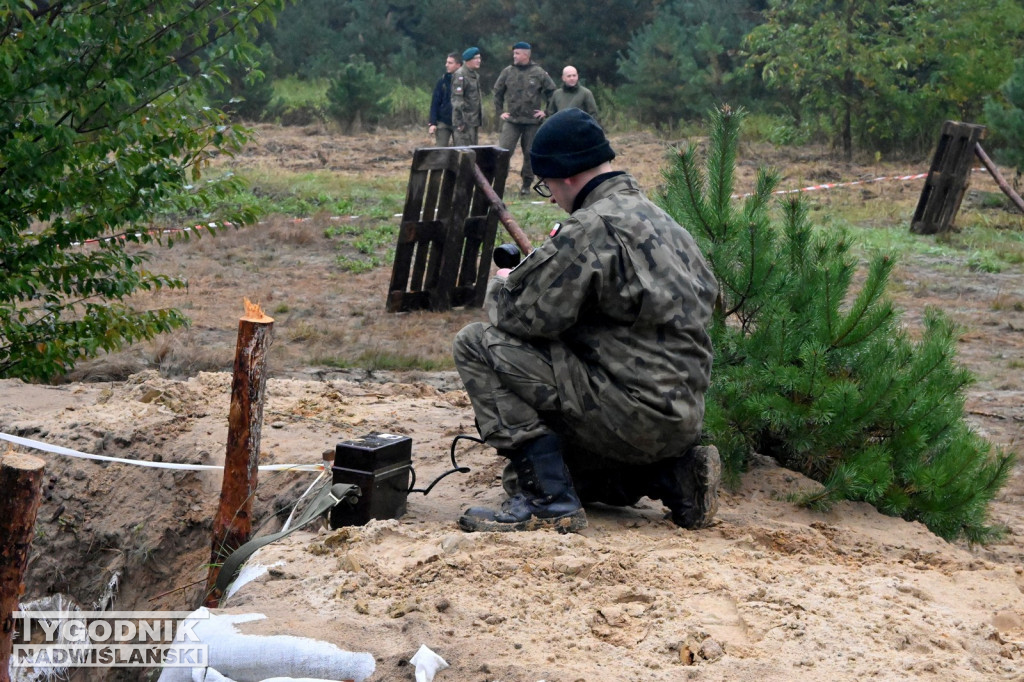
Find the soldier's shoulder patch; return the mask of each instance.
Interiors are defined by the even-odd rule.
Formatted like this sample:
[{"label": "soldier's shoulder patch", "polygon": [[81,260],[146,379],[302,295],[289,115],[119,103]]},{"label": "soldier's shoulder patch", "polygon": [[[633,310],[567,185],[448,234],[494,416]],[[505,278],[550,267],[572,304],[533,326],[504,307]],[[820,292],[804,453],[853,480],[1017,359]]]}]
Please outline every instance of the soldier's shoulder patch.
[{"label": "soldier's shoulder patch", "polygon": [[549,237],[555,237],[562,228],[562,222],[556,222],[553,227],[549,234]]}]

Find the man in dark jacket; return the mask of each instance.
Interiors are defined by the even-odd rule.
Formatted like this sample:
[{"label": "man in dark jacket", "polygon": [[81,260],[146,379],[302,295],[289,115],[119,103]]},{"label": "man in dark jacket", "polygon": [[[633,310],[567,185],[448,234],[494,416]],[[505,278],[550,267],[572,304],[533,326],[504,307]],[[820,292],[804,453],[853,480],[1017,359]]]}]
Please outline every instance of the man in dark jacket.
[{"label": "man in dark jacket", "polygon": [[534,135],[546,116],[545,107],[547,101],[556,88],[555,83],[543,68],[531,61],[532,50],[528,43],[520,42],[513,45],[513,64],[504,68],[499,75],[494,86],[494,98],[496,113],[502,122],[499,140],[499,146],[514,152],[517,142],[521,144],[523,159],[521,173],[522,181],[521,196],[529,196],[534,176],[531,166],[529,152]]},{"label": "man in dark jacket", "polygon": [[708,329],[719,286],[691,234],[641,193],[633,176],[610,167],[615,154],[597,122],[575,107],[553,115],[536,133],[531,152],[534,170],[542,179],[534,189],[555,202],[571,216],[513,270],[499,270],[488,287],[489,323],[476,322],[461,329],[454,342],[454,361],[471,400],[480,436],[509,461],[504,481],[509,497],[500,510],[472,506],[458,519],[466,531],[515,531],[546,527],[572,532],[587,525],[582,504],[595,501],[628,507],[644,496],[662,500],[675,523],[688,529],[708,526],[716,511],[721,465],[717,449],[699,444],[713,355]]},{"label": "man in dark jacket", "polygon": [[445,147],[450,146],[452,139],[452,120],[451,89],[452,75],[462,64],[461,55],[455,51],[447,55],[445,66],[446,71],[437,82],[433,91],[429,115],[429,133],[435,136],[435,144],[439,147]]}]

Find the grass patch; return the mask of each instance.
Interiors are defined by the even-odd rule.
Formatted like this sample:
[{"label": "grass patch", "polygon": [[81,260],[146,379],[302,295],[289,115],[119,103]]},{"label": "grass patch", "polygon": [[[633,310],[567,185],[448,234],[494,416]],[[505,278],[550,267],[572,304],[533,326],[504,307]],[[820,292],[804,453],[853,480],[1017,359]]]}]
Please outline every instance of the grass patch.
[{"label": "grass patch", "polygon": [[1024,261],[1024,233],[997,229],[977,222],[965,223],[961,230],[938,235],[918,235],[910,231],[908,218],[901,215],[898,220],[881,219],[876,215],[864,215],[865,207],[850,211],[835,209],[829,214],[819,215],[816,220],[819,230],[843,229],[849,234],[855,245],[855,252],[860,255],[880,251],[896,253],[904,257],[923,257],[936,260],[936,268],[966,268],[978,272],[998,273],[1021,265]]},{"label": "grass patch", "polygon": [[296,108],[307,106],[316,106],[325,109],[328,103],[327,97],[328,79],[303,79],[293,76],[274,80],[272,84],[274,97],[279,100],[285,107]]}]

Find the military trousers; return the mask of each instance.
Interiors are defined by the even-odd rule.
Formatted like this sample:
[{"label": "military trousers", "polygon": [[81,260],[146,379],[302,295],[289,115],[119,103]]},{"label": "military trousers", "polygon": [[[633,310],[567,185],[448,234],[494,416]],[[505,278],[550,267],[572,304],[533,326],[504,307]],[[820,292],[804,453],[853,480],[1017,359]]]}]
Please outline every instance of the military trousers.
[{"label": "military trousers", "polygon": [[439,122],[436,124],[435,137],[435,146],[440,147],[448,147],[452,145],[454,131],[451,125]]},{"label": "military trousers", "polygon": [[[457,334],[454,344],[455,363],[473,406],[480,435],[490,445],[500,450],[517,448],[539,436],[554,433],[562,437],[566,462],[573,471],[618,469],[624,464],[644,464],[684,453],[699,437],[699,433],[668,432],[659,424],[630,424],[634,428],[655,435],[641,446],[625,437],[615,425],[622,423],[623,390],[596,382],[580,382],[572,377],[587,371],[584,363],[559,341],[523,340],[486,323],[478,322],[466,326]],[[558,390],[568,382],[575,384],[571,392]]]},{"label": "military trousers", "polygon": [[466,126],[463,130],[453,129],[453,146],[474,146],[478,144],[478,135],[479,127],[471,126]]},{"label": "military trousers", "polygon": [[507,121],[503,121],[499,139],[499,146],[509,150],[514,153],[517,141],[520,145],[523,157],[521,175],[523,187],[528,187],[533,184],[534,176],[530,159],[530,149],[539,124],[518,124]]}]

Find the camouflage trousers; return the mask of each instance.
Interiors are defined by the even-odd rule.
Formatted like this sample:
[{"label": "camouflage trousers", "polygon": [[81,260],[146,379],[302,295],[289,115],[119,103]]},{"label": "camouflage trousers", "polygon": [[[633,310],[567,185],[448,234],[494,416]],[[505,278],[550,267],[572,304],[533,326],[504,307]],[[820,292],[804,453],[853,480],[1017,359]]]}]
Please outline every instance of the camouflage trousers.
[{"label": "camouflage trousers", "polygon": [[[539,436],[554,433],[562,437],[566,461],[571,471],[615,469],[625,464],[643,464],[681,455],[699,439],[699,432],[682,432],[663,423],[645,423],[632,412],[622,408],[627,402],[622,389],[599,382],[580,382],[573,377],[587,371],[585,364],[558,341],[525,341],[486,323],[478,322],[462,328],[454,342],[455,363],[473,406],[480,435],[490,445],[498,449],[516,448]],[[623,433],[644,433],[643,442]],[[574,390],[567,392],[558,388],[569,383],[574,384]]]},{"label": "camouflage trousers", "polygon": [[453,146],[474,146],[478,144],[478,135],[479,127],[467,126],[461,132],[456,128],[452,128],[453,142]]},{"label": "camouflage trousers", "polygon": [[440,147],[447,147],[452,146],[452,142],[454,137],[454,130],[451,125],[441,122],[436,123],[435,138],[435,146]]},{"label": "camouflage trousers", "polygon": [[521,176],[524,187],[529,187],[532,183],[534,176],[530,159],[530,150],[534,137],[539,126],[530,124],[519,124],[503,121],[499,139],[499,146],[509,150],[514,154],[517,141],[520,145],[523,157]]}]

